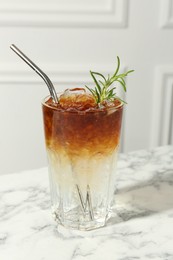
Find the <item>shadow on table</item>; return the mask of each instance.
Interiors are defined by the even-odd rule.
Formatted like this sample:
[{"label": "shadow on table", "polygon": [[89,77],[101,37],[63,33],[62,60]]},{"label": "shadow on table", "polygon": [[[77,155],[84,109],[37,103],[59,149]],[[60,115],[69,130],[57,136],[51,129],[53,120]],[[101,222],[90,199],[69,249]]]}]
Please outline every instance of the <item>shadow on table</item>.
[{"label": "shadow on table", "polygon": [[108,225],[112,225],[120,222],[129,220],[134,218],[138,218],[152,215],[161,212],[166,211],[173,208],[173,169],[164,173],[160,173],[156,174],[153,178],[143,182],[139,182],[138,184],[130,186],[117,190],[115,194],[115,207],[112,216],[108,221]]}]

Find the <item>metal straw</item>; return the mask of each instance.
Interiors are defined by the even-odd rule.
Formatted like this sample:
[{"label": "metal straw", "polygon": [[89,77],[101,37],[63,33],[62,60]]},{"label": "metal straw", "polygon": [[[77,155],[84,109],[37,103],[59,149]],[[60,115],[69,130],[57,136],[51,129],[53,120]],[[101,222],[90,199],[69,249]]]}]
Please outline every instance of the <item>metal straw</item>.
[{"label": "metal straw", "polygon": [[58,103],[58,99],[57,96],[55,89],[51,81],[47,75],[33,62],[21,51],[13,44],[9,47],[14,51],[14,52],[30,66],[40,77],[44,80],[47,85],[49,89],[50,94],[52,98],[55,103]]},{"label": "metal straw", "polygon": [[85,218],[87,211],[87,207],[89,211],[89,216],[91,221],[95,220],[94,219],[94,215],[92,206],[91,195],[90,188],[88,184],[87,186],[87,190],[86,199],[85,203],[84,201],[81,190],[80,189],[78,185],[76,184],[77,191],[79,196],[79,200],[82,211],[82,212]]}]

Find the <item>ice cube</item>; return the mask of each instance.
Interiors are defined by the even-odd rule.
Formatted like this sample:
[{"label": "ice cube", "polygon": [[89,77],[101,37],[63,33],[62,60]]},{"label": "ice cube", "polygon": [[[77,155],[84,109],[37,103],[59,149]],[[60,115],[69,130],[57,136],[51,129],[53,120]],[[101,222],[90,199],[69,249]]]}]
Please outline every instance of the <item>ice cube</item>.
[{"label": "ice cube", "polygon": [[74,89],[68,89],[60,96],[59,101],[60,104],[63,109],[70,109],[85,110],[91,108],[96,107],[96,102],[94,98],[91,94],[87,93],[86,94],[86,90],[82,88],[76,88]]},{"label": "ice cube", "polygon": [[86,92],[87,91],[83,88],[75,88],[71,89],[66,89],[62,95],[67,97],[68,96],[74,95],[85,94]]}]

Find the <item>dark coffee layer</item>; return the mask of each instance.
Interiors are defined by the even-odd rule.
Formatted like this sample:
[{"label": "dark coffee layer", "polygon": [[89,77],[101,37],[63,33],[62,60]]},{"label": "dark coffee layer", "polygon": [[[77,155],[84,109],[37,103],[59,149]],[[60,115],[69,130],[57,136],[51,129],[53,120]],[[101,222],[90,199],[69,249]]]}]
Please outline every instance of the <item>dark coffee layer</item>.
[{"label": "dark coffee layer", "polygon": [[[60,152],[63,151],[69,155],[67,156],[73,156],[78,155],[85,156],[91,156],[95,154],[111,154],[118,145],[120,134],[122,115],[123,106],[115,107],[100,109],[96,108],[91,110],[83,111],[67,111],[53,104],[50,99],[43,106],[43,113],[46,144],[49,149],[55,150]],[[118,102],[115,104],[119,104]]]}]

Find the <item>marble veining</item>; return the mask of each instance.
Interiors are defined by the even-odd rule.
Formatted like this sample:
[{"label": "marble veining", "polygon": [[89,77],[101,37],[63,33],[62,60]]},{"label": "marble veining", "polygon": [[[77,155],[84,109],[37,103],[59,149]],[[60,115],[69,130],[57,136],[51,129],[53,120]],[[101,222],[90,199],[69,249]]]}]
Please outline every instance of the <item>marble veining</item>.
[{"label": "marble veining", "polygon": [[0,260],[81,260],[85,259],[90,260],[134,260],[138,259],[165,260],[173,260],[173,146],[167,146],[163,147],[159,147],[149,151],[145,150],[120,155],[118,165],[117,176],[115,185],[114,208],[111,219],[108,222],[106,227],[96,230],[87,232],[68,230],[60,226],[56,227],[50,212],[50,200],[47,168],[0,176]]}]

